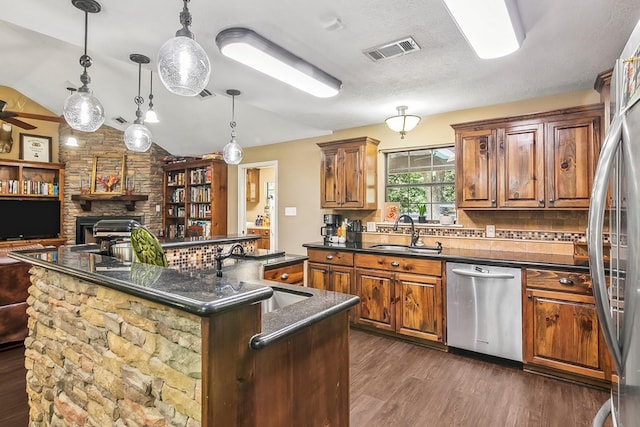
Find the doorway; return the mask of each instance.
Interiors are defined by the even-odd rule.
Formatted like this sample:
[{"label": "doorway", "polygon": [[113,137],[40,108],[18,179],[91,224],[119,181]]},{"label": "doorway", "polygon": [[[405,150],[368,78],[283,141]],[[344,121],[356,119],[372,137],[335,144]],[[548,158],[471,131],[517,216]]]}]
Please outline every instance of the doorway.
[{"label": "doorway", "polygon": [[277,161],[261,162],[238,165],[238,229],[240,234],[260,234],[263,238],[257,242],[256,247],[273,250],[277,250],[278,246],[277,238],[278,234],[277,207],[278,200]]}]

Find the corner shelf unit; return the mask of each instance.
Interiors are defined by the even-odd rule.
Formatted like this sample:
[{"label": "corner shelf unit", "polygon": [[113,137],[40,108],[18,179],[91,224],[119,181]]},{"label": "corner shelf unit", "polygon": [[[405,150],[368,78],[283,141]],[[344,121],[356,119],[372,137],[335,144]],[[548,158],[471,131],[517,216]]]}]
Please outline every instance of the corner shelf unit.
[{"label": "corner shelf unit", "polygon": [[200,235],[205,236],[226,235],[227,231],[227,166],[225,162],[220,160],[195,160],[170,164],[163,166],[164,175],[163,182],[163,224],[164,236],[168,238],[186,237]]}]

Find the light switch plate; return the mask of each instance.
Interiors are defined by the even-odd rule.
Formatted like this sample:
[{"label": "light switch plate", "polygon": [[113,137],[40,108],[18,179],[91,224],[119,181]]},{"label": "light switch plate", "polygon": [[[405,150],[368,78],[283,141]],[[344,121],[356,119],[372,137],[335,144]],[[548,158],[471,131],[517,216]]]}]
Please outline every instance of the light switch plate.
[{"label": "light switch plate", "polygon": [[494,238],[495,236],[495,225],[486,225],[486,233],[485,233],[487,238]]},{"label": "light switch plate", "polygon": [[297,214],[297,208],[295,207],[285,207],[284,214],[286,216],[296,216]]}]

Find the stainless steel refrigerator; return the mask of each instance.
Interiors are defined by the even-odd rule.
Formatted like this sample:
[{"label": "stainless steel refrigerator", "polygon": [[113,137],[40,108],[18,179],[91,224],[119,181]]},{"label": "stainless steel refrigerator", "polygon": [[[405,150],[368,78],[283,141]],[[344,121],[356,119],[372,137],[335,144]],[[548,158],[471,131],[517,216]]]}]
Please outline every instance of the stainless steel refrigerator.
[{"label": "stainless steel refrigerator", "polygon": [[[640,426],[640,310],[638,306],[640,297],[640,21],[636,26],[615,65],[612,76],[611,97],[611,113],[612,121],[601,149],[600,159],[595,174],[587,232],[590,267],[598,316],[618,380],[613,382],[611,396],[595,417],[593,426],[601,426],[610,413],[616,427]],[[608,233],[610,244],[610,262],[608,266],[604,265],[603,239],[606,232],[605,220],[609,226]]]}]

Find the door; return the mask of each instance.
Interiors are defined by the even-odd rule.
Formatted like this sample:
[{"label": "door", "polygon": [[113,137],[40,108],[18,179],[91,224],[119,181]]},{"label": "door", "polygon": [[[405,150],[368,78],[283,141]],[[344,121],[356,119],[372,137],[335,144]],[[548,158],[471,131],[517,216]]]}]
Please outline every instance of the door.
[{"label": "door", "polygon": [[[237,234],[253,234],[248,232],[249,227],[255,230],[262,238],[255,247],[259,249],[278,250],[278,244],[277,238],[278,232],[278,161],[269,161],[249,164],[242,164],[238,166],[238,215]],[[233,234],[233,229],[228,231]]]},{"label": "door", "polygon": [[545,143],[549,146],[547,148],[546,201],[547,207],[566,208],[587,207],[589,206],[595,166],[595,160],[599,151],[600,117],[585,117],[556,121],[547,123],[547,134]]},{"label": "door", "polygon": [[456,173],[456,205],[461,208],[489,208],[496,207],[496,169],[495,132],[492,128],[483,130],[463,131],[457,134],[456,143],[456,170],[461,172]]},{"label": "door", "polygon": [[361,299],[359,313],[358,323],[393,332],[395,331],[395,302],[393,273],[381,271],[360,269],[356,269],[356,282],[357,294]]},{"label": "door", "polygon": [[399,299],[396,309],[396,327],[398,333],[428,340],[443,342],[444,318],[442,292],[442,279],[434,277],[402,274],[398,274],[396,282],[396,288]]},{"label": "door", "polygon": [[497,176],[498,196],[498,207],[518,207],[532,208],[545,206],[544,195],[544,140],[543,123],[527,125],[507,127],[498,130],[498,172]]}]

